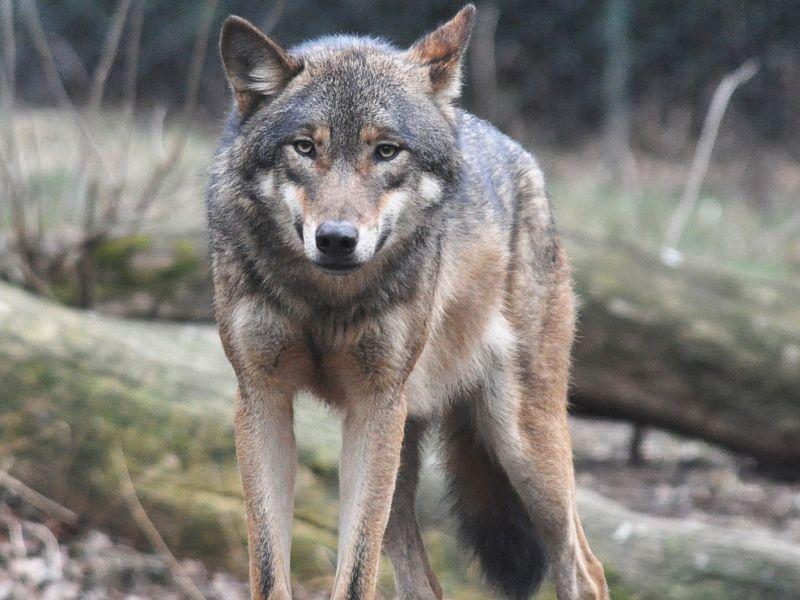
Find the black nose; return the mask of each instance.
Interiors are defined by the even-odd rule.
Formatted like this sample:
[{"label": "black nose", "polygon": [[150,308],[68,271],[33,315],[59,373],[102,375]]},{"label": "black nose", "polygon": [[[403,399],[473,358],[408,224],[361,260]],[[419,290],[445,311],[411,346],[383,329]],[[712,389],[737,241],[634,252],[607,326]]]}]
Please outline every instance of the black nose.
[{"label": "black nose", "polygon": [[333,258],[346,256],[352,254],[356,247],[358,239],[358,231],[355,226],[348,222],[336,221],[326,221],[319,226],[316,231],[316,245],[320,252]]}]

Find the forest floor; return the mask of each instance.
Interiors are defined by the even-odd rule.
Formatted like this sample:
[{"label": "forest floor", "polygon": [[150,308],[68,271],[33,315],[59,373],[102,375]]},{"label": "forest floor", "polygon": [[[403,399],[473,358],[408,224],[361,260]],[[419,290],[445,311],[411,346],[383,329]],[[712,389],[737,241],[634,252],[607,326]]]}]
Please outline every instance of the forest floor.
[{"label": "forest floor", "polygon": [[688,440],[659,430],[648,430],[641,446],[642,463],[634,466],[629,463],[629,443],[633,428],[629,424],[573,418],[572,427],[578,483],[620,503],[634,511],[660,516],[695,520],[723,527],[749,528],[762,527],[789,541],[800,542],[800,481],[779,481],[759,471],[753,462],[697,440]]},{"label": "forest floor", "polygon": [[[159,557],[136,549],[123,541],[113,540],[106,534],[97,530],[66,526],[44,515],[7,490],[0,490],[0,600],[125,600],[144,599],[177,600],[188,596],[177,582],[166,562]],[[244,600],[249,597],[247,585],[224,573],[208,573],[200,561],[184,560],[179,563],[207,599]]]},{"label": "forest floor", "polygon": [[[689,519],[742,529],[767,528],[788,541],[800,542],[800,483],[782,482],[766,477],[741,458],[698,441],[687,440],[659,431],[648,431],[641,446],[642,464],[628,464],[631,425],[574,418],[572,423],[578,484],[615,500],[633,510],[648,514]],[[166,562],[157,555],[134,548],[128,540],[113,540],[103,532],[79,526],[66,526],[46,516],[6,489],[0,488],[0,600],[136,599],[155,598],[169,600],[189,597]],[[179,565],[208,600],[235,600],[248,598],[247,585],[228,573],[209,573],[200,561],[182,560]],[[323,596],[296,588],[293,595],[300,600],[322,600]]]}]

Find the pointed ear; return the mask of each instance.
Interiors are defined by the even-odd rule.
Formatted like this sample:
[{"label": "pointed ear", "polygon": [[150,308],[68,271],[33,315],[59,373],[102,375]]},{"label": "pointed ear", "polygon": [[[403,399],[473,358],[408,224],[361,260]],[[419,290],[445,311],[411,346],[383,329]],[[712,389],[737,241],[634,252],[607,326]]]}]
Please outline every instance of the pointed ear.
[{"label": "pointed ear", "polygon": [[226,75],[233,89],[240,112],[245,115],[251,111],[257,101],[265,97],[272,97],[280,93],[292,77],[301,70],[302,65],[293,59],[279,46],[248,21],[236,16],[227,17],[222,27],[220,42],[220,51]]},{"label": "pointed ear", "polygon": [[450,105],[460,96],[462,59],[468,44],[473,25],[476,10],[474,5],[468,4],[457,13],[452,19],[414,43],[409,50],[411,58],[428,68],[434,97],[438,104],[444,107]]}]

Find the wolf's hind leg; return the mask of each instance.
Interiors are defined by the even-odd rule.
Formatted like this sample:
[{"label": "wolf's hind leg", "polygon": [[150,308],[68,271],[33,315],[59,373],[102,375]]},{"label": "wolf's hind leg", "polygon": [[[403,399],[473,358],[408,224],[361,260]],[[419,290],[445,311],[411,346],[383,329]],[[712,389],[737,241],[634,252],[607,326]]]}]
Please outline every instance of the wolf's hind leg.
[{"label": "wolf's hind leg", "polygon": [[393,498],[391,511],[384,539],[384,547],[393,565],[398,600],[442,600],[442,589],[429,564],[417,522],[415,504],[420,466],[421,443],[425,429],[425,422],[409,418],[406,423],[401,456],[401,462]]},{"label": "wolf's hind leg", "polygon": [[533,526],[538,533],[548,554],[559,600],[607,600],[608,592],[602,566],[591,551],[585,538],[576,510],[572,459],[566,420],[542,415],[539,419],[526,422],[523,428],[503,429],[496,432],[496,451],[505,471],[528,511]]},{"label": "wolf's hind leg", "polygon": [[575,489],[571,442],[567,418],[568,343],[564,342],[572,323],[550,305],[542,327],[541,342],[530,355],[523,347],[515,358],[501,363],[484,385],[484,393],[478,404],[481,430],[511,484],[526,508],[532,525],[543,543],[554,577],[559,600],[606,600],[609,596],[602,565],[592,553],[586,540],[575,508]]},{"label": "wolf's hind leg", "polygon": [[572,460],[566,423],[550,422],[526,423],[524,437],[529,437],[532,443],[516,445],[519,432],[506,431],[499,442],[504,448],[498,448],[498,455],[512,483],[529,512],[532,524],[541,537],[548,554],[559,600],[607,600],[608,592],[602,566],[591,551],[586,540],[576,511]]}]

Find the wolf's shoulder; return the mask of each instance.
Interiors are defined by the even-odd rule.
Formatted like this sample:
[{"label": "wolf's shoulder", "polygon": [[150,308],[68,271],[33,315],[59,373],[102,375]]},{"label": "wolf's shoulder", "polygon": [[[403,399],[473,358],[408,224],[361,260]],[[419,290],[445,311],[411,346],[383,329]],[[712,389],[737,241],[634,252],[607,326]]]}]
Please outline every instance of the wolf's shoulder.
[{"label": "wolf's shoulder", "polygon": [[473,201],[482,202],[488,201],[498,215],[508,217],[515,211],[514,206],[522,196],[532,198],[545,196],[543,175],[534,156],[513,139],[502,132],[490,123],[461,109],[457,114],[455,125],[455,132],[462,158],[462,182],[466,187],[465,196]]},{"label": "wolf's shoulder", "polygon": [[525,170],[537,165],[535,157],[518,142],[501,131],[491,123],[463,110],[457,110],[456,133],[464,158],[469,162],[476,161],[482,164],[503,165],[508,169],[520,168]]}]

